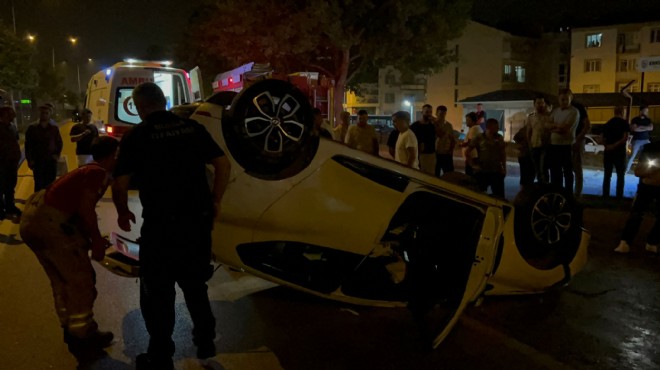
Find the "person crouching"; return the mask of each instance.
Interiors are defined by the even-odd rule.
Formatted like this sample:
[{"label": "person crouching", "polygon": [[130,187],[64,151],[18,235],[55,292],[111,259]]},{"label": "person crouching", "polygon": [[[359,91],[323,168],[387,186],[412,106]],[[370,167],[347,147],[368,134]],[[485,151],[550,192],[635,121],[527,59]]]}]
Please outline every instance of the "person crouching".
[{"label": "person crouching", "polygon": [[105,192],[110,182],[110,176],[115,164],[118,141],[110,137],[101,137],[92,147],[93,162],[66,174],[46,188],[35,193],[28,198],[20,225],[20,234],[25,243],[34,253],[50,279],[57,313],[64,332],[64,339],[70,348],[77,345],[104,348],[113,341],[113,333],[99,331],[93,316],[93,304],[97,294],[95,286],[95,274],[88,253],[91,249],[91,257],[98,261],[103,259],[108,243],[101,235],[97,224],[96,205]]}]

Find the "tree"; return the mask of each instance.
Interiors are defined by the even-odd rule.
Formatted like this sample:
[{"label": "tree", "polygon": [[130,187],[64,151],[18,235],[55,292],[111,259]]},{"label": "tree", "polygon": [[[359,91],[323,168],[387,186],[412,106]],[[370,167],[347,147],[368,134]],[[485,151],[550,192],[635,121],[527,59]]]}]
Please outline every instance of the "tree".
[{"label": "tree", "polygon": [[472,0],[286,0],[274,1],[260,0],[245,2],[237,0],[221,0],[204,5],[205,15],[198,18],[191,31],[195,37],[186,40],[202,54],[212,55],[227,59],[234,66],[249,62],[270,63],[276,70],[286,73],[309,70],[321,72],[335,81],[335,114],[342,109],[343,96],[342,92],[379,68],[391,65],[405,73],[435,73],[454,58],[446,42],[459,36],[468,21]]},{"label": "tree", "polygon": [[0,25],[0,88],[10,90],[30,90],[36,84],[36,74],[31,67],[31,61],[33,54],[33,50],[27,42],[19,38],[4,26]]}]

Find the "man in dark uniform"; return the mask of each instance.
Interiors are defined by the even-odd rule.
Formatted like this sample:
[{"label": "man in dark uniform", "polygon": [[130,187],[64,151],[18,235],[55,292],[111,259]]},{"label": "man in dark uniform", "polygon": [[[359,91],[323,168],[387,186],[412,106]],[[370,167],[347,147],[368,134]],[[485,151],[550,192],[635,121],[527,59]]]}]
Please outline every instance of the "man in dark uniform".
[{"label": "man in dark uniform", "polygon": [[[176,351],[172,337],[175,319],[175,282],[182,290],[194,325],[193,341],[198,348],[197,357],[206,358],[215,356],[215,322],[208,299],[206,282],[212,276],[211,255],[211,231],[228,181],[230,164],[223,152],[203,126],[194,121],[181,118],[165,110],[166,101],[161,89],[155,83],[145,83],[136,87],[132,96],[142,122],[126,134],[121,141],[112,193],[118,213],[118,223],[121,229],[130,231],[130,221],[136,221],[128,206],[127,192],[132,178],[137,185],[143,209],[140,248],[140,305],[150,339],[147,353],[139,355],[136,361],[136,369],[173,369],[172,355]],[[215,168],[213,190],[209,189],[205,167],[208,162]]]},{"label": "man in dark uniform", "polygon": [[59,130],[55,123],[51,118],[53,112],[52,105],[45,104],[39,107],[39,120],[29,126],[25,134],[25,154],[29,168],[33,171],[34,179],[34,191],[36,192],[47,187],[57,178],[57,164],[63,145]]}]

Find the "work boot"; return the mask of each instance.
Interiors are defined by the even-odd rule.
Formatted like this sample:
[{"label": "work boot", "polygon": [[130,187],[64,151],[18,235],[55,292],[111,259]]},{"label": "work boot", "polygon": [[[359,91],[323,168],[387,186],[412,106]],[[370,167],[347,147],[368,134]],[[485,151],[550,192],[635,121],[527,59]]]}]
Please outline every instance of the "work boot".
[{"label": "work boot", "polygon": [[170,358],[159,358],[157,359],[152,357],[147,353],[142,353],[136,357],[136,370],[174,370],[173,360]]},{"label": "work boot", "polygon": [[654,245],[647,243],[645,247],[645,250],[651,253],[659,254],[658,253],[658,245]]},{"label": "work boot", "polygon": [[630,247],[626,241],[622,240],[614,251],[618,253],[626,254],[630,252]]}]

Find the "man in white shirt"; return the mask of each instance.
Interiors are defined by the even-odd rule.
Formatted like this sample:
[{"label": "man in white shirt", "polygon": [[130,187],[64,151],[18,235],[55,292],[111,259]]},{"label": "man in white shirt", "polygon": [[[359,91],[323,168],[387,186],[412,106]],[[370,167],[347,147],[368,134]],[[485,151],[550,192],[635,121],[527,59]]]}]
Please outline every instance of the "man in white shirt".
[{"label": "man in white shirt", "polygon": [[474,149],[469,147],[470,142],[476,138],[483,133],[482,129],[477,123],[478,118],[476,113],[471,112],[466,115],[466,124],[469,129],[464,142],[460,145],[463,149],[463,154],[465,161],[465,173],[470,176],[474,176],[474,171],[470,163],[478,157],[478,152]]},{"label": "man in white shirt", "polygon": [[418,150],[418,144],[416,136],[410,129],[410,113],[403,111],[399,111],[393,115],[393,122],[399,133],[395,148],[395,160],[398,162],[415,169],[419,169]]},{"label": "man in white shirt", "polygon": [[573,95],[570,89],[562,89],[559,94],[559,106],[552,111],[551,116],[554,123],[551,130],[550,143],[546,158],[548,162],[550,170],[550,180],[553,185],[563,186],[572,193],[574,180],[572,158],[572,147],[575,142],[576,130],[578,124],[579,112],[575,107],[571,106],[571,102]]}]

